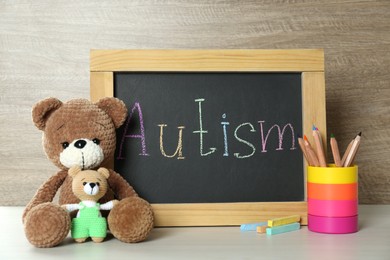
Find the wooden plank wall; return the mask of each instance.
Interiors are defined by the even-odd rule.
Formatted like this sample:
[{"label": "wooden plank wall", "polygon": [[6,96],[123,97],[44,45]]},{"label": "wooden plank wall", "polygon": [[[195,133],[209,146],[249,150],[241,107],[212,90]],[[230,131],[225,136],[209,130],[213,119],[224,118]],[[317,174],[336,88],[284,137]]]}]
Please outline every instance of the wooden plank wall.
[{"label": "wooden plank wall", "polygon": [[41,134],[31,123],[31,106],[40,99],[51,96],[66,100],[77,97],[89,98],[89,49],[272,49],[323,48],[325,52],[325,66],[328,133],[335,133],[342,151],[357,132],[363,131],[363,141],[356,162],[359,166],[359,195],[360,203],[390,204],[390,1],[360,1],[356,0],[320,1],[197,1],[164,0],[148,1],[144,0],[88,1],[15,0],[0,2],[0,205],[25,205],[42,182],[56,172],[56,168],[46,159],[41,147]]}]

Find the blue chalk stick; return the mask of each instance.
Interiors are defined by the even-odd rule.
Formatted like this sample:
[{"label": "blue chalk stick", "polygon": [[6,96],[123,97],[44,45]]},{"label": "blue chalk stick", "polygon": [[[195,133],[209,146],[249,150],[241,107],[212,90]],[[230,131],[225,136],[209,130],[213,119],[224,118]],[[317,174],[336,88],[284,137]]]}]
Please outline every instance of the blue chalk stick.
[{"label": "blue chalk stick", "polygon": [[266,231],[267,235],[272,235],[284,233],[292,231],[299,230],[300,228],[300,223],[294,223],[290,224],[279,226],[267,228]]},{"label": "blue chalk stick", "polygon": [[261,222],[257,223],[253,223],[243,224],[240,226],[240,230],[243,231],[256,231],[256,229],[258,226],[262,226],[267,225],[267,222]]}]

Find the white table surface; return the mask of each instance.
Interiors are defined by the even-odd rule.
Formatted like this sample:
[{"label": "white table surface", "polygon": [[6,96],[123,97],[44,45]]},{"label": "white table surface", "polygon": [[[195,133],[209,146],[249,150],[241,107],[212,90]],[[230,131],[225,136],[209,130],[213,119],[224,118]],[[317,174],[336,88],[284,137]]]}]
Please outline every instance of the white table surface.
[{"label": "white table surface", "polygon": [[390,205],[359,205],[359,232],[353,234],[337,235],[322,234],[310,232],[306,226],[297,231],[271,236],[254,232],[241,232],[238,227],[191,227],[169,228],[155,228],[148,239],[142,243],[132,244],[123,243],[110,236],[102,243],[96,244],[90,241],[82,244],[76,244],[69,235],[64,242],[55,248],[43,249],[32,246],[25,237],[21,220],[23,207],[0,207],[1,230],[0,241],[0,260],[17,259],[41,260],[46,259],[88,259],[92,260],[99,259],[115,260],[120,259],[313,259],[317,260],[324,259],[330,260],[345,259],[390,259]]}]

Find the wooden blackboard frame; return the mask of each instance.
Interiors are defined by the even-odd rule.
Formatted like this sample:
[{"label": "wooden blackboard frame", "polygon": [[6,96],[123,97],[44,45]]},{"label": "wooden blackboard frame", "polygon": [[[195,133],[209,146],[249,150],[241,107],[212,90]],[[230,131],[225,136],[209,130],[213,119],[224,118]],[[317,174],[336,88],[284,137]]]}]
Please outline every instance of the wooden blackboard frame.
[{"label": "wooden blackboard frame", "polygon": [[[319,49],[303,50],[90,50],[90,95],[93,102],[101,98],[114,96],[114,72],[121,72],[253,72],[274,72],[278,73],[289,72],[302,73],[302,108],[303,132],[307,134],[311,132],[313,123],[322,130],[322,137],[326,140],[325,82],[324,73],[324,51]],[[244,223],[264,221],[270,218],[296,214],[301,215],[301,224],[307,224],[307,206],[306,185],[305,186],[305,200],[296,202],[205,203],[171,204],[152,204],[155,216],[155,226],[200,226],[239,225]],[[304,162],[304,180],[306,184],[306,163]]]}]

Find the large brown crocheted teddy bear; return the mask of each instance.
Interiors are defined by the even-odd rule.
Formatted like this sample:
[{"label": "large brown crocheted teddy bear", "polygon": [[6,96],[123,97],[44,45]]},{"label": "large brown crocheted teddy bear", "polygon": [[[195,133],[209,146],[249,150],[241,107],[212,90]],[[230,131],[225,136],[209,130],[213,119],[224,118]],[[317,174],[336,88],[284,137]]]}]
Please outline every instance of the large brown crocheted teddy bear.
[{"label": "large brown crocheted teddy bear", "polygon": [[[48,98],[37,103],[33,108],[32,114],[33,120],[37,128],[43,131],[43,146],[48,158],[61,170],[47,180],[38,190],[27,206],[23,214],[23,221],[27,239],[34,245],[38,247],[53,247],[62,242],[69,233],[71,218],[68,212],[59,205],[68,204],[79,203],[79,199],[72,193],[72,180],[68,173],[69,168],[77,165],[84,170],[102,167],[108,168],[114,155],[116,140],[116,134],[115,129],[121,126],[126,119],[127,109],[123,102],[115,98],[104,98],[95,103],[82,99],[76,99],[63,103],[55,98]],[[99,202],[103,203],[116,199],[121,201],[110,211],[107,219],[110,232],[119,240],[125,242],[138,242],[146,239],[153,227],[153,214],[150,204],[139,197],[132,187],[114,170],[110,169],[110,175],[108,179],[109,189],[106,194]],[[60,188],[59,204],[51,202]]]}]

